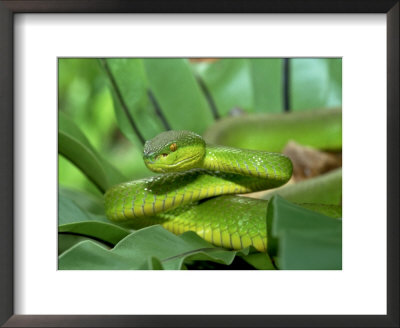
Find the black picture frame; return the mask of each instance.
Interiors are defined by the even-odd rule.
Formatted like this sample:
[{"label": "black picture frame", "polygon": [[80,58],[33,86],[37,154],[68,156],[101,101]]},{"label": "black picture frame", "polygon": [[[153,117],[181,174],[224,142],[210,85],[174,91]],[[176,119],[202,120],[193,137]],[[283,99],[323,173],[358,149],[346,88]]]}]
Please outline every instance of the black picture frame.
[{"label": "black picture frame", "polygon": [[[75,1],[77,0],[0,1],[0,189],[0,323],[6,327],[132,327],[173,326],[177,327],[218,326],[239,327],[331,327],[335,326],[350,327],[399,327],[399,92],[399,1],[393,0],[273,0],[269,1],[253,0],[206,0],[196,1],[174,0],[170,1],[160,0],[135,1],[111,0]],[[136,315],[92,315],[14,315],[13,229],[14,207],[13,185],[14,181],[13,77],[13,21],[15,13],[385,13],[387,18],[387,315],[297,315],[287,316],[277,315],[229,316],[217,315],[175,316],[156,315],[152,316]]]}]

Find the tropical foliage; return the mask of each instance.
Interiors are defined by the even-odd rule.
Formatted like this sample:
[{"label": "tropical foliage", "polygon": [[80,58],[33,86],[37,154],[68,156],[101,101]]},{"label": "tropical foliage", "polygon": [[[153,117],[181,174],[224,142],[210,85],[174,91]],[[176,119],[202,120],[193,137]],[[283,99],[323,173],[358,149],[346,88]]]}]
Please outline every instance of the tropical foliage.
[{"label": "tropical foliage", "polygon": [[[59,128],[58,133],[59,167],[58,247],[59,269],[341,269],[341,220],[331,218],[328,212],[323,214],[297,205],[291,202],[337,204],[341,203],[341,170],[289,186],[270,194],[267,219],[268,231],[268,253],[260,253],[251,247],[238,251],[222,249],[209,244],[191,231],[177,236],[156,225],[135,231],[127,224],[118,224],[107,219],[104,213],[102,193],[114,184],[153,175],[142,163],[143,142],[168,129],[189,130],[202,134],[216,121],[237,111],[251,114],[258,112],[275,113],[284,111],[285,106],[294,111],[341,106],[341,59],[290,59],[288,76],[284,74],[284,59],[226,59],[197,61],[184,59],[59,59]],[[288,98],[283,97],[288,90]]]}]

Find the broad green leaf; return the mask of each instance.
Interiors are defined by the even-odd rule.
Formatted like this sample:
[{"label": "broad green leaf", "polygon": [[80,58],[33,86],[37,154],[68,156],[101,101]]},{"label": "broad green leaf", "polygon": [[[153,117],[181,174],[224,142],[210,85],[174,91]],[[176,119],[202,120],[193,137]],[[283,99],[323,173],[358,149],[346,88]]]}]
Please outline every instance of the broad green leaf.
[{"label": "broad green leaf", "polygon": [[85,236],[73,234],[63,233],[59,233],[58,236],[58,255],[60,255],[64,252],[80,242],[89,240],[94,243],[98,244],[100,246],[108,248],[106,247],[108,246],[94,239]]},{"label": "broad green leaf", "polygon": [[262,194],[258,194],[258,198],[270,200],[274,195],[278,195],[289,201],[296,203],[308,203],[331,204],[340,205],[342,196],[342,167],[319,176],[292,184],[285,185],[276,189],[268,191]]},{"label": "broad green leaf", "polygon": [[122,257],[117,254],[114,255],[111,251],[90,241],[84,241],[74,246],[59,256],[58,267],[59,270],[131,270],[148,269],[152,257],[144,257],[130,259],[127,257]]},{"label": "broad green leaf", "polygon": [[311,203],[300,203],[296,204],[302,207],[310,210],[327,216],[332,218],[341,219],[342,217],[342,206],[340,205],[329,204]]},{"label": "broad green leaf", "polygon": [[[107,59],[102,59],[101,62],[106,71],[113,97],[115,111],[119,127],[126,137],[138,147],[142,147],[142,138],[146,140],[153,137],[164,130],[163,126],[152,105],[149,101],[147,93],[148,89],[148,83],[142,59],[128,58],[118,58],[114,59],[111,58]],[[133,121],[135,127],[131,126]]]},{"label": "broad green leaf", "polygon": [[95,196],[102,196],[102,192],[76,165],[59,153],[58,156],[58,182],[59,186],[76,190],[80,190],[91,194]]},{"label": "broad green leaf", "polygon": [[85,221],[68,224],[59,225],[58,230],[61,233],[71,233],[86,236],[100,240],[105,243],[112,245],[116,245],[119,241],[127,236],[131,232],[128,230],[113,224],[99,221],[91,220],[89,221]]},{"label": "broad green leaf", "polygon": [[[106,246],[102,246],[89,240],[85,240],[73,246],[59,256],[58,265],[58,270],[63,270],[74,269],[78,270],[83,269],[91,269],[86,265],[81,265],[87,262],[93,264],[98,264],[104,263],[105,259],[105,255],[108,252]],[[112,259],[107,259],[107,263],[110,267],[112,265],[111,261],[114,259],[110,258]],[[117,266],[121,264],[117,261]],[[93,269],[96,269],[95,265],[93,265]]]},{"label": "broad green leaf", "polygon": [[102,158],[90,144],[85,136],[73,122],[63,113],[59,111],[58,144],[58,152],[73,163],[75,165],[103,192],[108,188],[115,184],[127,180],[114,167]]},{"label": "broad green leaf", "polygon": [[184,268],[185,261],[192,261],[196,260],[207,261],[213,261],[217,263],[228,265],[232,263],[236,255],[246,255],[250,252],[248,248],[240,251],[230,251],[215,247],[202,239],[193,232],[189,231],[179,236],[173,234],[160,226],[154,225],[134,232],[122,240],[112,250],[107,250],[92,243],[88,242],[81,243],[73,247],[64,253],[59,257],[59,269],[101,269],[105,270],[118,269],[139,269],[162,268],[156,261],[157,259],[161,264],[163,269],[176,270]]},{"label": "broad green leaf", "polygon": [[104,214],[104,208],[103,201],[102,197],[98,197],[89,193],[78,190],[63,187],[59,187],[58,192],[60,196],[68,199],[72,201],[78,205],[82,209],[87,212],[90,212],[94,214]]},{"label": "broad green leaf", "polygon": [[212,63],[205,65],[200,65],[194,66],[197,70],[201,78],[205,84],[212,97],[221,116],[226,116],[233,108],[237,107],[252,112],[254,106],[252,78],[252,68],[249,61],[247,59],[239,58],[228,58],[226,59],[220,59]]},{"label": "broad green leaf", "polygon": [[342,224],[341,220],[335,219],[307,209],[287,201],[278,196],[275,196],[269,201],[267,214],[268,240],[268,253],[273,257],[277,257],[277,261],[279,269],[341,269],[342,239]]},{"label": "broad green leaf", "polygon": [[129,234],[132,231],[109,221],[105,216],[92,214],[83,210],[75,203],[62,195],[59,195],[58,218],[58,231],[72,233],[86,236],[97,239],[109,244],[114,245]]},{"label": "broad green leaf", "polygon": [[149,86],[169,125],[174,130],[189,130],[201,134],[209,124],[213,122],[212,112],[193,74],[188,61],[184,59],[163,58],[165,59],[143,59]]},{"label": "broad green leaf", "polygon": [[251,66],[252,84],[254,103],[254,112],[282,112],[283,104],[282,76],[283,70],[283,66],[282,59],[276,58],[252,58],[248,60]]},{"label": "broad green leaf", "polygon": [[92,219],[89,213],[81,209],[76,203],[60,194],[58,196],[58,226],[69,223],[76,222],[88,221]]},{"label": "broad green leaf", "polygon": [[149,262],[149,270],[163,270],[163,266],[159,259],[158,259],[155,257],[150,257]]},{"label": "broad green leaf", "polygon": [[282,270],[342,270],[342,241],[337,231],[329,230],[320,231],[318,228],[314,231],[296,230],[287,230],[283,231],[280,243],[279,266]]},{"label": "broad green leaf", "polygon": [[255,268],[261,270],[276,270],[276,269],[271,260],[271,259],[267,253],[255,252],[254,251],[247,255],[241,255],[241,258],[251,265]]},{"label": "broad green leaf", "polygon": [[[216,104],[220,114],[224,116],[234,107],[238,106],[250,112],[281,112],[283,107],[283,68],[282,59],[276,58],[234,58],[232,59],[221,59],[215,62],[195,64],[193,65],[204,81]],[[305,110],[319,108],[341,107],[341,97],[342,93],[341,88],[342,83],[341,58],[295,58],[290,60],[290,76],[289,89],[290,105],[292,110]]]},{"label": "broad green leaf", "polygon": [[291,109],[295,111],[300,110],[306,110],[318,108],[340,107],[342,103],[342,62],[340,58],[332,58],[328,59],[316,58],[296,58],[290,60],[290,95]]},{"label": "broad green leaf", "polygon": [[58,152],[78,167],[101,191],[105,191],[107,187],[107,179],[105,171],[101,163],[99,158],[85,137],[75,125],[67,117],[64,113],[59,112],[58,148]]}]

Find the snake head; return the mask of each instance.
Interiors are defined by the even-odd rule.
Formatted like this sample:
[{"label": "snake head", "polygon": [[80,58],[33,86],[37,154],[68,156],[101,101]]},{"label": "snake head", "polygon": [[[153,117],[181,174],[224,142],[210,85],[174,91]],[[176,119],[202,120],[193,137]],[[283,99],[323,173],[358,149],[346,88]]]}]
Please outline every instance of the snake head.
[{"label": "snake head", "polygon": [[174,172],[185,171],[189,169],[201,167],[201,164],[205,155],[205,150],[206,146],[205,142],[201,136],[193,132],[187,131],[167,131],[158,135],[145,143],[143,158],[146,166],[151,170],[155,172]]}]

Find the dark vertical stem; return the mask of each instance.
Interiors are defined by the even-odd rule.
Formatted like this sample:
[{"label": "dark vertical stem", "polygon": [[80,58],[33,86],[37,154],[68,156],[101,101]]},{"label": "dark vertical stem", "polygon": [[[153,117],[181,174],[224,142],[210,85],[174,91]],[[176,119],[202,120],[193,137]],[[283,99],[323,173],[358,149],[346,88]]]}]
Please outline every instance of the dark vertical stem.
[{"label": "dark vertical stem", "polygon": [[214,119],[216,120],[220,118],[216,105],[206,85],[202,79],[197,73],[195,76],[198,83],[202,91],[205,96],[213,115]]},{"label": "dark vertical stem", "polygon": [[285,112],[289,112],[290,110],[290,63],[290,59],[288,58],[284,58],[283,61],[283,103],[284,107],[283,107]]},{"label": "dark vertical stem", "polygon": [[150,89],[146,91],[148,92],[147,93],[149,98],[155,110],[157,116],[158,116],[162,123],[166,131],[167,130],[171,130],[171,127],[168,122],[162,111],[162,110],[154,95]]},{"label": "dark vertical stem", "polygon": [[133,130],[143,145],[145,143],[145,139],[140,132],[135,123],[124,100],[120,90],[112,73],[105,59],[100,59],[101,64],[102,64],[115,92],[117,98],[122,108],[125,113],[128,120]]}]

